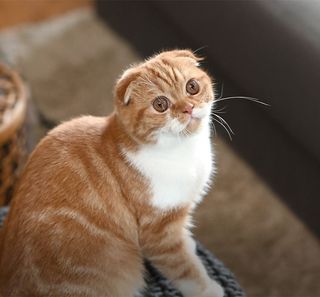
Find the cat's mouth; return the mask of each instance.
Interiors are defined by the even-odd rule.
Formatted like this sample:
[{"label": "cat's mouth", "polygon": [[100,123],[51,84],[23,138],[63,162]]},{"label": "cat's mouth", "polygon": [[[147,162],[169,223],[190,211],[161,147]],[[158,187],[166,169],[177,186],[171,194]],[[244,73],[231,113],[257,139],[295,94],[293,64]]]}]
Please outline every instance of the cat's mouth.
[{"label": "cat's mouth", "polygon": [[195,107],[192,112],[192,113],[187,116],[185,123],[185,127],[184,131],[185,131],[189,134],[196,132],[200,126],[202,122],[205,118],[210,117],[211,107],[210,103],[209,105],[208,103],[207,105],[199,107]]},{"label": "cat's mouth", "polygon": [[202,120],[202,118],[193,116],[191,115],[188,121],[185,129],[187,132],[191,132],[191,133],[195,132],[195,131],[199,126]]},{"label": "cat's mouth", "polygon": [[187,136],[192,134],[195,133],[202,124],[203,120],[208,117],[210,116],[210,110],[211,110],[210,106],[203,106],[199,107],[195,107],[192,111],[191,113],[183,113],[183,114],[182,118],[180,113],[180,118],[176,117],[170,117],[168,124],[161,130],[166,133],[168,132],[171,133],[175,135],[183,135]]},{"label": "cat's mouth", "polygon": [[208,116],[208,112],[204,108],[202,109],[197,109],[195,108],[191,114],[187,115],[186,122],[185,122],[187,126],[191,124],[196,122],[196,123],[201,121],[203,119]]}]

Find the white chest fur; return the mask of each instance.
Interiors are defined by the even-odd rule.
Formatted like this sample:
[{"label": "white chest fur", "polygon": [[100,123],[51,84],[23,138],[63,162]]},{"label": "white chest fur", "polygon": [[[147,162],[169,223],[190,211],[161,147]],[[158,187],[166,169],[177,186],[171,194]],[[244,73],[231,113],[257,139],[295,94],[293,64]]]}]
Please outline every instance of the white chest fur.
[{"label": "white chest fur", "polygon": [[152,194],[151,204],[160,209],[165,210],[183,205],[189,203],[197,203],[205,192],[205,189],[208,184],[213,168],[213,155],[211,145],[209,128],[206,127],[195,135],[179,139],[172,136],[165,136],[155,145],[144,145],[138,152],[132,153],[127,152],[126,154],[129,160],[150,182]]}]

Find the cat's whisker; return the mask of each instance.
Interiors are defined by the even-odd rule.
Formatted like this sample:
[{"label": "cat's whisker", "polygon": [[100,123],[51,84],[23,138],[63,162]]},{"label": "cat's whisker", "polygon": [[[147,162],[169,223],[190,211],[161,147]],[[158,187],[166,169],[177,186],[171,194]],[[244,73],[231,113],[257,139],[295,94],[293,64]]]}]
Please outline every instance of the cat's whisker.
[{"label": "cat's whisker", "polygon": [[194,53],[192,54],[195,54],[205,48],[208,48],[208,45],[203,45],[205,46],[200,47],[192,52]]},{"label": "cat's whisker", "polygon": [[232,137],[230,133],[226,127],[220,122],[216,119],[213,119],[213,120],[221,125],[226,131],[228,135],[230,140],[232,140]]},{"label": "cat's whisker", "polygon": [[270,106],[270,104],[264,102],[258,99],[253,97],[241,96],[231,96],[229,97],[225,97],[216,99],[214,102],[215,103],[222,101],[234,99],[241,99],[250,101],[261,104],[265,106]]},{"label": "cat's whisker", "polygon": [[222,98],[224,90],[224,83],[222,82],[220,93],[219,99],[218,97],[215,101],[215,103],[218,99],[219,100]]},{"label": "cat's whisker", "polygon": [[[212,116],[213,121],[214,121],[220,124],[226,131],[228,135],[230,140],[232,140],[232,138],[231,134],[228,129],[226,125],[225,127],[225,124],[219,120],[213,117]],[[232,134],[234,134],[233,131]]]},{"label": "cat's whisker", "polygon": [[188,128],[184,128],[186,129],[182,130],[183,137],[184,135],[185,137],[191,135],[191,130],[190,132]]},{"label": "cat's whisker", "polygon": [[214,136],[216,136],[217,135],[217,131],[215,125],[213,121],[210,121],[210,125],[211,125],[214,131]]},{"label": "cat's whisker", "polygon": [[225,106],[219,109],[213,109],[213,110],[214,113],[218,113],[223,114],[227,112],[225,111],[227,108],[227,106]]},{"label": "cat's whisker", "polygon": [[226,121],[225,119],[218,115],[214,113],[212,114],[215,116],[226,125],[230,132],[234,135],[235,134],[230,126]]}]

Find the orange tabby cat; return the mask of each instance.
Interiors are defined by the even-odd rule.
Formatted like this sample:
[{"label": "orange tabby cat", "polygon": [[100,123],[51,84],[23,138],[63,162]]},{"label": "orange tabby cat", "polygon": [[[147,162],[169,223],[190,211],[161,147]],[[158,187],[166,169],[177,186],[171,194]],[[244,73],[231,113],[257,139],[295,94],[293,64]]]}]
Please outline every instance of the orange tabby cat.
[{"label": "orange tabby cat", "polygon": [[115,112],[106,118],[86,116],[64,123],[53,130],[43,139],[31,155],[13,199],[10,212],[1,234],[0,259],[0,296],[53,296],[128,297],[133,296],[144,286],[143,275],[144,271],[143,258],[147,258],[187,297],[223,297],[223,290],[216,282],[210,279],[195,252],[195,244],[188,230],[191,211],[204,194],[213,169],[209,122],[210,112],[214,97],[211,78],[198,66],[199,58],[187,50],[174,50],[159,54],[125,71],[115,87]]}]

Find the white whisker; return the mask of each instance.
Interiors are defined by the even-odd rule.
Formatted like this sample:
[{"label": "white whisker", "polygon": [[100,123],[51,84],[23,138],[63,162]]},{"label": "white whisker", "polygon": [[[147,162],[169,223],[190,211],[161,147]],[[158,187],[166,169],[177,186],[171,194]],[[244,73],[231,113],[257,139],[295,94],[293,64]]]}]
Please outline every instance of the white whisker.
[{"label": "white whisker", "polygon": [[217,136],[217,131],[215,126],[213,122],[214,121],[210,121],[210,125],[211,125],[214,131],[214,136]]},{"label": "white whisker", "polygon": [[193,54],[195,54],[199,51],[200,51],[205,48],[208,48],[208,45],[205,45],[193,51]]},{"label": "white whisker", "polygon": [[216,101],[221,99],[223,95],[224,87],[224,83],[222,82],[221,88],[220,95],[218,99],[216,99]]},{"label": "white whisker", "polygon": [[224,124],[222,124],[224,123],[219,120],[213,117],[212,119],[216,122],[220,124],[226,131],[230,139],[231,141],[232,139],[232,137],[228,129]]},{"label": "white whisker", "polygon": [[214,109],[213,111],[214,113],[218,113],[223,114],[227,112],[225,111],[227,108],[227,106],[225,106],[219,109]]},{"label": "white whisker", "polygon": [[213,112],[214,116],[215,116],[225,124],[228,128],[230,132],[234,135],[234,133],[230,126],[226,121],[225,119],[218,115],[214,113]]},{"label": "white whisker", "polygon": [[213,102],[216,103],[222,101],[234,99],[242,99],[250,101],[261,104],[265,106],[270,106],[270,104],[264,102],[259,100],[259,99],[253,97],[239,96],[229,96],[231,97],[227,97],[219,98]]}]

